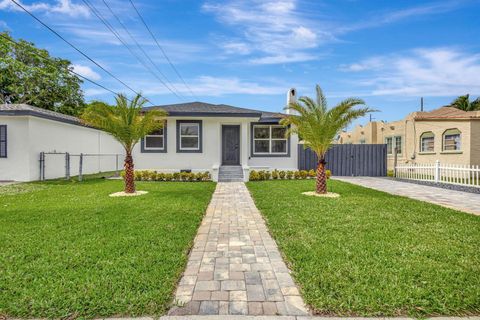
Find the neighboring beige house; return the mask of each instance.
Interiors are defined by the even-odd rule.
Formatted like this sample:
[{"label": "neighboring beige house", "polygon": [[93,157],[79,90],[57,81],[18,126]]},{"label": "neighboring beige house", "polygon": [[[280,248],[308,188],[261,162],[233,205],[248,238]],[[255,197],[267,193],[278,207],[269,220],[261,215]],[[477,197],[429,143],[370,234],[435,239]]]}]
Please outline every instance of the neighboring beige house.
[{"label": "neighboring beige house", "polygon": [[388,160],[388,168],[393,170],[394,156],[394,148],[398,149],[398,163],[432,163],[439,159],[442,163],[455,164],[480,165],[480,111],[471,111],[467,112],[450,107],[443,107],[429,112],[413,112],[402,120],[391,122],[370,122],[364,126],[358,125],[352,131],[340,133],[337,143],[343,144],[353,143],[358,144],[387,144]]}]

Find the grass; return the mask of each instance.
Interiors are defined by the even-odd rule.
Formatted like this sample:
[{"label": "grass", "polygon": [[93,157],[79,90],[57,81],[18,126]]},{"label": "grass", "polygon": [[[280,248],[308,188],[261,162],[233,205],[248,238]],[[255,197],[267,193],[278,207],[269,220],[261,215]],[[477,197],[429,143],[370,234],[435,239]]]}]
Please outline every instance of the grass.
[{"label": "grass", "polygon": [[265,217],[272,233],[291,268],[305,300],[318,314],[348,316],[388,316],[407,315],[421,317],[439,315],[480,315],[480,217],[423,202],[396,196],[338,181],[329,181],[329,190],[341,194],[341,198],[335,199],[304,196],[301,192],[314,190],[314,180],[297,181],[265,181],[248,183],[248,187],[258,207]]},{"label": "grass", "polygon": [[0,315],[14,317],[59,318],[155,315],[163,314],[171,303],[176,284],[186,264],[187,254],[215,187],[214,183],[171,183],[137,182],[138,189],[150,191],[147,195],[136,197],[110,198],[108,194],[122,190],[123,181],[92,179],[83,182],[54,181],[13,185],[0,188]]}]

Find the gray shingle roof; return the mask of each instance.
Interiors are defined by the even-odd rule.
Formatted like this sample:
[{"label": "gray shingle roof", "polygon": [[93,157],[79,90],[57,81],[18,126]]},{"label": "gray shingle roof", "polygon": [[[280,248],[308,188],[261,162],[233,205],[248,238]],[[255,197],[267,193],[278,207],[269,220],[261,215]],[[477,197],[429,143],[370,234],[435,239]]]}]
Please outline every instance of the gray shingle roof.
[{"label": "gray shingle roof", "polygon": [[81,122],[79,118],[72,116],[32,106],[25,104],[0,104],[0,115],[28,115],[35,116],[52,120],[55,120],[74,124],[81,125]]},{"label": "gray shingle roof", "polygon": [[170,116],[208,116],[231,117],[253,117],[257,118],[263,117],[275,119],[281,118],[283,114],[262,111],[258,110],[243,108],[222,104],[213,104],[201,102],[192,102],[188,103],[184,103],[168,105],[163,105],[144,108],[145,111],[153,109],[159,109],[167,111]]}]

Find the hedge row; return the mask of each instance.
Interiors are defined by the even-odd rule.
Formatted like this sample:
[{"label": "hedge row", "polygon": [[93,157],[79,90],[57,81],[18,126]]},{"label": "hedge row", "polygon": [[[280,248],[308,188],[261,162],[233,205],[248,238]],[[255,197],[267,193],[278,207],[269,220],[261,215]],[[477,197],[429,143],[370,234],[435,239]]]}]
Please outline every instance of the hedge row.
[{"label": "hedge row", "polygon": [[[276,170],[271,171],[261,170],[262,171],[251,170],[249,176],[249,181],[257,181],[275,179],[273,180],[280,179],[284,179],[288,180],[293,179],[310,179],[316,177],[316,173],[314,169],[307,171],[308,170],[292,171],[286,171],[280,170]],[[327,179],[329,179],[331,175],[331,170],[326,170]]]},{"label": "hedge row", "polygon": [[[148,170],[135,170],[134,175],[135,180],[140,181],[185,181],[212,181],[211,176],[208,171],[195,173],[191,172],[184,172],[164,173]],[[122,171],[122,175],[124,174]]]}]

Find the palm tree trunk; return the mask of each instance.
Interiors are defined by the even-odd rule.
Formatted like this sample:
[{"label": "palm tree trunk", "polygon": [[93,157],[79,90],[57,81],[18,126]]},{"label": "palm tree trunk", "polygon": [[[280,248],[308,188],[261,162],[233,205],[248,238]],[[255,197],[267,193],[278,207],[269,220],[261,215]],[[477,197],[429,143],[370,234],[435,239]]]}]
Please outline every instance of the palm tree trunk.
[{"label": "palm tree trunk", "polygon": [[325,157],[320,157],[320,160],[318,161],[316,173],[316,193],[322,194],[326,194],[327,192],[326,174],[325,169],[326,162],[324,158]]},{"label": "palm tree trunk", "polygon": [[134,171],[134,167],[133,158],[131,152],[132,151],[126,151],[126,156],[124,162],[125,178],[124,176],[125,190],[124,188],[125,193],[135,193]]}]

